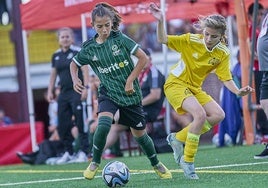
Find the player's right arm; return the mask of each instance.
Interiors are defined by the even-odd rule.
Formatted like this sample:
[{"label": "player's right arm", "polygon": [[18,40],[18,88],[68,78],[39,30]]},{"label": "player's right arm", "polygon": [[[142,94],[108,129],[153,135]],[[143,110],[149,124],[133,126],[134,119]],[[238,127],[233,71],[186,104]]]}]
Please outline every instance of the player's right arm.
[{"label": "player's right arm", "polygon": [[56,68],[52,67],[50,75],[49,83],[47,93],[47,100],[48,102],[52,102],[54,100],[54,96],[53,92],[57,76],[57,72]]},{"label": "player's right arm", "polygon": [[82,81],[79,79],[78,74],[78,67],[77,65],[73,60],[70,64],[70,71],[73,83],[73,89],[80,94],[82,94],[82,91],[86,88],[83,85]]},{"label": "player's right arm", "polygon": [[167,35],[164,25],[163,14],[161,10],[161,9],[158,8],[156,4],[152,3],[151,3],[149,7],[150,10],[152,15],[158,20],[157,31],[157,38],[159,43],[166,44],[167,42]]}]

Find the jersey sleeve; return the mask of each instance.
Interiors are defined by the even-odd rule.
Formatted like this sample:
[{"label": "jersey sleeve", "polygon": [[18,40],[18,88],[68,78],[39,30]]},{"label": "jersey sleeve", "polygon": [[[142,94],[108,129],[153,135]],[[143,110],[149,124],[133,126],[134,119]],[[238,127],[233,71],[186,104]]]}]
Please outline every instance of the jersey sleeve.
[{"label": "jersey sleeve", "polygon": [[126,35],[124,34],[122,34],[123,38],[122,36],[123,40],[123,43],[128,50],[128,52],[129,50],[131,54],[134,55],[139,47],[139,45],[133,40]]},{"label": "jersey sleeve", "polygon": [[77,65],[81,67],[82,66],[90,63],[88,62],[90,61],[86,52],[86,48],[82,48],[73,58],[73,60]]},{"label": "jersey sleeve", "polygon": [[168,39],[167,44],[168,48],[172,49],[178,52],[181,52],[184,46],[188,43],[189,43],[189,35],[191,34],[187,33],[189,34],[177,35],[168,35],[167,38]]},{"label": "jersey sleeve", "polygon": [[223,81],[227,81],[232,79],[232,76],[230,66],[230,54],[229,54],[225,56],[222,61],[219,65],[215,71],[216,75],[218,76],[219,80]]}]

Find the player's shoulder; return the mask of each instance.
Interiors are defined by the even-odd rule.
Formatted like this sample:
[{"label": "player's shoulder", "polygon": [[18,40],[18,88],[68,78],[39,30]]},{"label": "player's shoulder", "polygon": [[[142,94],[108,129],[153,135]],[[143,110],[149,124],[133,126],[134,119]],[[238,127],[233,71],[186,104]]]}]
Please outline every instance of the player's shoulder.
[{"label": "player's shoulder", "polygon": [[199,34],[194,34],[190,33],[186,36],[189,37],[190,42],[199,43],[203,43],[203,35]]},{"label": "player's shoulder", "polygon": [[110,38],[115,38],[124,36],[124,34],[119,30],[113,31],[115,30],[111,31],[110,36],[112,37]]},{"label": "player's shoulder", "polygon": [[94,43],[94,38],[93,37],[88,39],[84,42],[83,41],[82,47],[85,48],[89,46]]},{"label": "player's shoulder", "polygon": [[217,50],[218,49],[224,53],[224,54],[229,55],[230,53],[230,49],[224,44],[220,42],[217,46]]},{"label": "player's shoulder", "polygon": [[57,51],[56,49],[52,55],[52,57],[54,57],[60,54],[61,52],[62,54],[62,52],[61,48],[58,48]]},{"label": "player's shoulder", "polygon": [[55,52],[54,50],[54,54],[57,54],[61,52],[62,51],[61,48],[58,48]]}]

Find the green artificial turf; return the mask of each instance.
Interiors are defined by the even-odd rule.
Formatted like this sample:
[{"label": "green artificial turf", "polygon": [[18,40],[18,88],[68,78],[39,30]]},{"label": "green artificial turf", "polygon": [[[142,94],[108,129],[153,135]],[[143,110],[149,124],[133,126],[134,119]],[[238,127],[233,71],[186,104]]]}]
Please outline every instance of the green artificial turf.
[{"label": "green artificial turf", "polygon": [[99,188],[106,187],[101,177],[101,170],[108,161],[115,160],[122,161],[129,167],[131,175],[129,181],[125,187],[146,188],[203,188],[219,188],[223,187],[230,188],[268,188],[268,159],[256,160],[252,157],[259,153],[264,149],[264,145],[241,146],[237,146],[221,148],[216,148],[213,146],[201,145],[197,154],[195,162],[196,171],[200,179],[198,180],[189,180],[185,179],[182,170],[175,164],[172,153],[158,154],[159,159],[172,171],[173,179],[167,180],[162,180],[157,177],[147,159],[144,155],[138,155],[130,157],[124,157],[107,160],[102,160],[101,166],[94,180],[85,180],[82,175],[84,169],[87,167],[88,163],[71,164],[61,165],[43,165],[33,166],[24,164],[4,166],[0,166],[0,187],[12,187],[35,188]]}]

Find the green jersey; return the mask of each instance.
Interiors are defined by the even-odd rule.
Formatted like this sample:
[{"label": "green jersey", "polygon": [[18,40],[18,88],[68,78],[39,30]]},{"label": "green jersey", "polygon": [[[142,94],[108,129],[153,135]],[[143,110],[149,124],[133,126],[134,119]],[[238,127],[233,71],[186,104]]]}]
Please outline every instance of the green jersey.
[{"label": "green jersey", "polygon": [[142,103],[141,102],[141,92],[139,84],[136,78],[133,84],[135,93],[131,95],[126,95],[125,88],[126,80],[133,70],[135,66],[133,61],[131,55],[135,53],[139,47],[139,45],[131,39],[119,31],[112,31],[106,41],[100,45],[96,41],[97,33],[94,38],[90,39],[84,43],[81,50],[73,59],[75,63],[79,66],[85,65],[89,65],[95,73],[99,78],[101,82],[99,89],[99,91],[103,91],[103,89],[107,91],[106,95],[114,102],[121,106],[128,106]]}]

